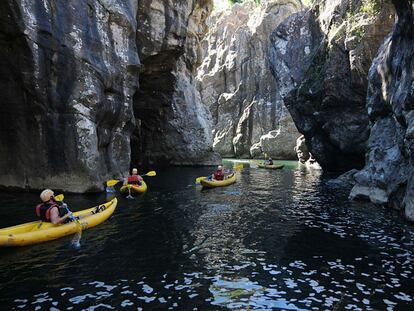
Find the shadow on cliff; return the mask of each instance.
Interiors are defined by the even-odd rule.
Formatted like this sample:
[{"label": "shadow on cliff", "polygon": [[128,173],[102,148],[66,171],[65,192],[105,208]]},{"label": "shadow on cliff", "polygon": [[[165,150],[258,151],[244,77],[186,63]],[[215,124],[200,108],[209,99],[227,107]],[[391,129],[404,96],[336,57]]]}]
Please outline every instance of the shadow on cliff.
[{"label": "shadow on cliff", "polygon": [[163,142],[168,134],[165,131],[165,125],[169,122],[168,117],[171,113],[171,103],[175,88],[176,79],[172,72],[175,63],[180,55],[178,52],[165,52],[142,60],[144,70],[141,73],[139,79],[139,89],[134,97],[134,118],[140,121],[133,133],[131,140],[131,164],[149,166],[155,160],[157,165],[162,166],[168,166],[170,161],[168,156],[169,150],[164,150]]},{"label": "shadow on cliff", "polygon": [[[326,171],[347,171],[354,168],[361,169],[365,163],[365,156],[370,129],[366,101],[368,83],[367,76],[372,60],[382,41],[388,34],[392,26],[392,20],[376,18],[368,26],[361,25],[362,38],[358,39],[352,30],[339,31],[336,27],[346,27],[349,17],[349,8],[346,1],[339,2],[330,6],[322,7],[317,1],[311,9],[294,14],[279,26],[271,36],[272,48],[270,58],[273,74],[284,95],[284,101],[298,129],[305,137],[310,152]],[[389,16],[388,5],[379,11],[378,16]],[[325,16],[327,8],[338,10],[335,15]],[[351,9],[354,14],[360,14],[360,3]],[[321,23],[326,28],[322,29]]]},{"label": "shadow on cliff", "polygon": [[[66,101],[72,91],[73,81],[76,75],[73,71],[74,66],[68,60],[74,57],[69,49],[60,46],[59,42],[52,37],[53,25],[49,24],[50,15],[40,1],[35,1],[33,17],[39,30],[34,30],[25,26],[20,6],[13,1],[3,1],[0,5],[1,16],[0,59],[0,84],[3,94],[3,101],[1,105],[1,111],[0,134],[2,142],[0,149],[2,184],[23,187],[29,187],[29,181],[32,176],[41,177],[58,172],[62,173],[68,169],[64,152],[68,128],[72,128],[71,119],[66,117]],[[57,67],[52,66],[57,63]]]}]

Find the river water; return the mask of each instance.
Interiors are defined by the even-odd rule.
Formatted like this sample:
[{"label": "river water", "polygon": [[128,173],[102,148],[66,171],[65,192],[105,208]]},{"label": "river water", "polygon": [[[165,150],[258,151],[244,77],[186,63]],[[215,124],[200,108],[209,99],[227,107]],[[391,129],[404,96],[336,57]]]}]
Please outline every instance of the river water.
[{"label": "river water", "polygon": [[[104,223],[83,233],[80,250],[70,248],[71,237],[37,245],[18,248],[0,249],[0,296],[1,310],[223,310],[414,310],[414,283],[413,279],[414,257],[414,227],[408,223],[396,212],[364,203],[352,203],[347,200],[347,191],[339,190],[327,183],[328,179],[319,172],[300,168],[294,163],[288,163],[284,169],[272,171],[256,168],[254,164],[240,171],[237,183],[229,187],[204,190],[194,186],[195,177],[209,173],[209,168],[172,168],[159,172],[156,177],[147,177],[150,192],[133,200],[128,200],[118,195],[119,203],[114,215]],[[38,201],[38,194],[0,193],[0,228],[32,220],[35,205]],[[94,195],[66,195],[65,200],[73,210],[79,210],[106,201],[107,194]]]}]

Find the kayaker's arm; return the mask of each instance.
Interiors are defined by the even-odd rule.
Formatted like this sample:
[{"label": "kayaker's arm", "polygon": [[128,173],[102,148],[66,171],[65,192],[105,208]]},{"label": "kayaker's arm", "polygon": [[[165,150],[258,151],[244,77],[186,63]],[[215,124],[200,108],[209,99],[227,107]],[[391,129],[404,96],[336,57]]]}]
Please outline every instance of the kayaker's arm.
[{"label": "kayaker's arm", "polygon": [[56,225],[56,224],[60,224],[64,222],[67,218],[71,217],[72,214],[70,213],[68,213],[62,217],[59,217],[59,212],[57,207],[53,208],[52,208],[50,212],[50,219],[52,223]]}]

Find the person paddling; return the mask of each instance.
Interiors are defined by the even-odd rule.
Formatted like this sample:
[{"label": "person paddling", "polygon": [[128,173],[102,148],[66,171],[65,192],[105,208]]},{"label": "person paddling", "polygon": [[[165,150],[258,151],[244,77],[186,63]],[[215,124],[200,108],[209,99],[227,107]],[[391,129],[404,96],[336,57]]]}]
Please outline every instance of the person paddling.
[{"label": "person paddling", "polygon": [[125,185],[131,184],[141,186],[142,184],[143,178],[138,174],[138,170],[135,168],[132,169],[132,174],[125,179],[124,184]]},{"label": "person paddling", "polygon": [[41,220],[46,222],[50,222],[54,224],[62,224],[68,222],[70,217],[73,217],[71,212],[68,213],[63,204],[59,206],[59,203],[55,201],[54,197],[54,193],[51,189],[46,189],[41,192],[40,198],[43,202],[36,206],[36,214]]},{"label": "person paddling", "polygon": [[212,176],[213,180],[224,180],[225,178],[223,167],[221,165],[219,166],[218,166],[217,170],[214,172]]},{"label": "person paddling", "polygon": [[265,161],[265,165],[273,166],[271,165],[273,165],[273,161],[271,157],[269,157],[268,160]]}]

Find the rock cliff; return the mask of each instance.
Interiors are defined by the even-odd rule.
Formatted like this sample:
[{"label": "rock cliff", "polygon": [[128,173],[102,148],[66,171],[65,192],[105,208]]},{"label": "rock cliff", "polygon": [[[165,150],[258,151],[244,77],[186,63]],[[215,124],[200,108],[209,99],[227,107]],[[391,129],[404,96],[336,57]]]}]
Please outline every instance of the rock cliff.
[{"label": "rock cliff", "polygon": [[370,120],[371,130],[368,142],[365,168],[353,176],[356,182],[351,194],[351,198],[364,198],[376,203],[388,205],[404,211],[406,218],[414,222],[414,168],[413,164],[414,114],[414,15],[412,1],[398,1],[393,1],[397,14],[396,22],[392,32],[382,45],[371,67],[369,74],[369,83],[367,99],[367,109]]},{"label": "rock cliff", "polygon": [[211,10],[211,1],[124,1],[90,0],[86,1],[6,0],[0,3],[0,86],[2,90],[0,133],[0,186],[38,189],[48,187],[77,192],[101,190],[104,180],[125,175],[130,167],[132,146],[132,164],[164,162],[178,164],[194,164],[213,163],[218,160],[211,150],[211,117],[200,101],[191,81],[191,73],[199,60],[196,48],[201,36],[205,31],[204,21]]},{"label": "rock cliff", "polygon": [[201,102],[200,96],[194,85],[195,68],[199,66],[201,61],[198,49],[201,40],[207,31],[205,22],[213,9],[211,0],[193,1],[150,1],[139,1],[138,12],[138,25],[137,40],[141,62],[143,67],[140,77],[140,87],[134,98],[134,112],[139,125],[135,131],[132,146],[132,163],[147,163],[183,165],[206,164],[217,164],[220,158],[212,152],[212,124],[211,115],[207,108]]},{"label": "rock cliff", "polygon": [[213,148],[223,156],[228,157],[262,157],[264,152],[275,158],[296,159],[295,149],[296,139],[300,136],[281,100],[269,68],[268,54],[269,50],[269,36],[274,28],[287,17],[302,8],[299,0],[262,1],[258,7],[254,1],[247,1],[242,4],[235,4],[230,9],[216,13],[209,21],[210,30],[201,45],[203,58],[202,65],[198,68],[197,79],[202,101],[209,109],[213,116],[214,128],[213,132],[214,138]]},{"label": "rock cliff", "polygon": [[273,32],[271,39],[270,64],[282,97],[299,131],[304,134],[309,150],[324,169],[341,171],[363,167],[369,130],[369,121],[365,106],[367,83],[367,74],[373,59],[382,41],[390,31],[394,19],[392,4],[384,1],[379,5],[374,1],[339,0],[331,1],[320,0],[316,2],[311,9],[294,14],[284,22]]},{"label": "rock cliff", "polygon": [[102,189],[102,181],[113,175],[121,174],[129,169],[130,134],[135,124],[132,109],[132,98],[137,86],[137,74],[140,66],[135,39],[137,6],[135,2],[113,1],[11,1],[0,1],[0,87],[2,91],[0,134],[0,185],[7,186],[39,189],[49,187],[79,192]]}]

